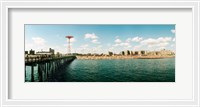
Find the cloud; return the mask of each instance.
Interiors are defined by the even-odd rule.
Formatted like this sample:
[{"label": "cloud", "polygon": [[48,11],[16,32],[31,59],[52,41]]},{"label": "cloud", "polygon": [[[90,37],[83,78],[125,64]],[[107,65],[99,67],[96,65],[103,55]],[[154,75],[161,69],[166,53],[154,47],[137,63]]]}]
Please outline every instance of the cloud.
[{"label": "cloud", "polygon": [[130,46],[130,44],[128,43],[121,43],[118,45],[123,46]]},{"label": "cloud", "polygon": [[100,44],[100,43],[97,39],[93,39],[91,42],[96,44]]},{"label": "cloud", "polygon": [[107,50],[114,50],[114,47],[111,47]]},{"label": "cloud", "polygon": [[90,39],[92,43],[99,44],[101,43],[98,41],[98,38],[100,38],[93,33],[92,34],[88,33],[86,35],[85,33],[85,37],[84,35],[85,39]]},{"label": "cloud", "polygon": [[33,37],[32,39],[34,44],[37,45],[44,45],[46,43],[45,39],[44,39],[40,37]]},{"label": "cloud", "polygon": [[127,42],[131,42],[132,40],[132,38],[129,38],[125,41]]},{"label": "cloud", "polygon": [[43,50],[44,51],[49,51],[49,48],[51,48],[55,50],[55,54],[56,52],[67,53],[67,48],[65,47],[69,45],[68,44],[64,44],[60,46],[53,45],[49,44],[47,44],[47,42],[44,38],[40,37],[33,37],[29,40],[26,40],[25,43],[25,50],[28,51],[31,49],[35,50],[35,52]]},{"label": "cloud", "polygon": [[143,40],[143,38],[141,37],[137,37],[139,36],[133,38],[129,38],[125,41],[128,42],[139,42]]},{"label": "cloud", "polygon": [[95,39],[91,41],[94,43],[98,41]]},{"label": "cloud", "polygon": [[128,44],[127,48],[131,48],[133,46],[129,45]]},{"label": "cloud", "polygon": [[177,30],[173,29],[171,31],[173,34],[177,32],[175,31]]},{"label": "cloud", "polygon": [[131,46],[129,43],[125,42],[123,43],[117,43],[113,45],[115,47],[120,46],[128,48],[132,47]]},{"label": "cloud", "polygon": [[88,33],[86,35],[85,33],[85,37],[84,35],[85,39],[97,39],[99,37],[97,36],[93,33],[92,34]]},{"label": "cloud", "polygon": [[115,41],[115,44],[113,45],[114,47],[121,46],[125,48],[130,48],[131,47],[130,43],[126,41],[127,42],[121,42],[123,41],[117,38]]},{"label": "cloud", "polygon": [[90,45],[86,44],[83,44],[85,45],[81,45],[80,47],[82,48],[86,48]]},{"label": "cloud", "polygon": [[134,46],[133,49],[136,50],[140,50],[141,46],[142,45],[136,45],[138,46]]},{"label": "cloud", "polygon": [[157,45],[156,46],[160,47],[164,47],[168,45],[170,43],[166,42],[163,42],[165,43],[160,43]]},{"label": "cloud", "polygon": [[101,48],[102,46],[103,45],[98,45],[97,48]]},{"label": "cloud", "polygon": [[25,45],[25,50],[29,51],[27,50],[29,49],[33,49],[34,45],[32,43],[26,42]]},{"label": "cloud", "polygon": [[101,53],[102,51],[101,47],[93,47],[90,51],[90,52],[95,53]]},{"label": "cloud", "polygon": [[176,40],[174,37],[172,41],[175,42]]},{"label": "cloud", "polygon": [[43,49],[48,49],[48,48],[46,44],[47,42],[44,38],[40,37],[33,37],[29,40],[25,40],[25,50],[30,51],[28,50],[32,49],[37,51]]},{"label": "cloud", "polygon": [[172,42],[172,38],[170,37],[160,37],[156,39],[150,38],[146,39],[140,42],[141,45],[145,45],[150,48],[153,47],[164,47],[168,45],[171,40]]},{"label": "cloud", "polygon": [[[47,44],[47,42],[44,38],[40,37],[33,37],[29,40],[26,40],[25,43],[25,50],[28,51],[31,49],[35,50],[35,52],[43,50],[44,51],[48,51],[50,47],[51,48],[55,49],[56,52],[58,50],[57,47],[53,46]],[[64,47],[63,45],[62,47]]]},{"label": "cloud", "polygon": [[87,53],[91,50],[89,46],[89,44],[82,44],[82,46],[81,44],[79,48],[76,48],[76,51],[75,49],[76,53]]},{"label": "cloud", "polygon": [[76,39],[75,38],[71,38],[70,41],[71,42],[76,42]]},{"label": "cloud", "polygon": [[139,42],[144,39],[141,37],[135,37],[131,39],[133,40],[131,41],[135,42]]},{"label": "cloud", "polygon": [[140,42],[142,44],[148,44],[152,45],[164,42],[168,42],[172,40],[172,38],[170,37],[160,37],[156,39],[150,38],[149,38]]},{"label": "cloud", "polygon": [[119,39],[116,39],[115,42],[116,43],[120,43],[123,42]]},{"label": "cloud", "polygon": [[[31,49],[35,50],[35,52],[43,50],[44,51],[49,51],[49,48],[51,48],[55,50],[55,54],[57,52],[63,53],[67,53],[67,51],[68,43],[62,44],[64,45],[58,45],[60,46],[56,45],[48,44],[48,43],[44,38],[37,36],[38,37],[33,37],[29,40],[25,40],[25,50],[28,51]],[[72,42],[74,42],[77,40],[75,38],[70,40]],[[73,46],[72,48],[71,46],[71,52],[74,52]],[[72,43],[71,44],[72,47]]]}]

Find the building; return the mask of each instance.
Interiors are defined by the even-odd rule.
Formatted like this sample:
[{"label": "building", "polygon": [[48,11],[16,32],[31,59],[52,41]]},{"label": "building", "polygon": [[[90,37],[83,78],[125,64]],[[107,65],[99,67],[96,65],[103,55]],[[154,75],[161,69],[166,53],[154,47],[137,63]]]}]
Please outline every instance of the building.
[{"label": "building", "polygon": [[59,52],[57,52],[56,55],[56,57],[61,57],[63,55]]},{"label": "building", "polygon": [[121,55],[125,55],[125,52],[123,51],[120,52]]},{"label": "building", "polygon": [[141,53],[141,55],[146,55],[147,53],[148,52],[143,50],[139,53]]},{"label": "building", "polygon": [[29,52],[30,55],[35,55],[35,51],[31,49]]},{"label": "building", "polygon": [[54,49],[49,48],[49,52],[53,54],[54,56],[54,51],[55,53]]},{"label": "building", "polygon": [[130,55],[134,55],[134,52],[132,51],[130,51]]},{"label": "building", "polygon": [[71,53],[71,55],[79,55],[79,53]]},{"label": "building", "polygon": [[151,52],[147,52],[147,55],[151,55],[152,56],[156,55],[160,55],[160,52],[158,51],[149,51]]},{"label": "building", "polygon": [[124,53],[124,55],[127,55],[125,56],[130,55],[130,51],[128,50],[127,49]]},{"label": "building", "polygon": [[36,54],[43,55],[54,55],[54,49],[49,48],[49,51],[43,51],[43,50],[36,52]]},{"label": "building", "polygon": [[160,54],[163,55],[174,55],[176,54],[172,51],[170,50],[166,50],[164,49],[160,51]]},{"label": "building", "polygon": [[90,53],[85,54],[88,56],[89,56],[93,55]]},{"label": "building", "polygon": [[134,55],[140,55],[141,53],[141,51],[136,51],[135,50]]},{"label": "building", "polygon": [[156,51],[147,52],[147,55],[155,55],[162,56],[175,55],[175,53],[173,51],[169,50],[168,50],[162,49],[164,50]]},{"label": "building", "polygon": [[108,54],[110,56],[114,55],[112,54],[114,53],[109,51]]},{"label": "building", "polygon": [[28,54],[28,51],[25,51],[25,54]]}]

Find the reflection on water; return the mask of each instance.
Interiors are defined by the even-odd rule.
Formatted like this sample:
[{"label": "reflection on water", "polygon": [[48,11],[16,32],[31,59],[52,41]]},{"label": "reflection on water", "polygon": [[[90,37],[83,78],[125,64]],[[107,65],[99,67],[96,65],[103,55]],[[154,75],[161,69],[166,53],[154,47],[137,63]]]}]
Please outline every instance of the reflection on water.
[{"label": "reflection on water", "polygon": [[[69,63],[64,66],[61,66],[55,70],[55,68],[50,66],[46,68],[49,68],[44,70],[44,66],[49,66],[44,64],[42,65],[37,65],[33,68],[34,70],[31,74],[31,70],[32,68],[30,66],[26,67],[26,75],[25,81],[28,82],[32,81],[57,82],[175,82],[175,58],[168,58],[164,59],[114,59],[92,60],[74,60],[73,62]],[[43,69],[43,70],[38,70],[38,68]]]}]

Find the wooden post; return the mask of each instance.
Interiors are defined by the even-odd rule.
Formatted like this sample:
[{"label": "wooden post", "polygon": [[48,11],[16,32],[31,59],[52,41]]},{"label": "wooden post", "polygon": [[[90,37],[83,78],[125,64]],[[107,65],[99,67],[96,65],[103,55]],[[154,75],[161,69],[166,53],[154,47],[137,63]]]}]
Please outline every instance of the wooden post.
[{"label": "wooden post", "polygon": [[26,79],[26,64],[25,66],[25,81]]},{"label": "wooden post", "polygon": [[43,80],[43,76],[42,69],[42,65],[40,64],[38,64],[38,68],[39,80],[41,83]]},{"label": "wooden post", "polygon": [[44,82],[46,79],[46,63],[44,63],[43,67],[44,65]]},{"label": "wooden post", "polygon": [[34,65],[31,65],[31,81],[34,82]]},{"label": "wooden post", "polygon": [[46,78],[48,81],[48,77],[49,67],[49,63],[47,61],[47,67]]}]

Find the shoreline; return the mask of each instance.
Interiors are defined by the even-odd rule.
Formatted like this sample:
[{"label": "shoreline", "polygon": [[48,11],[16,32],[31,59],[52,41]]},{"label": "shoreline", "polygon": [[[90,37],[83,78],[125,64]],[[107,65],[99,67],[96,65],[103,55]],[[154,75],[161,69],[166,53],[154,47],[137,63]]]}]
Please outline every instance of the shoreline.
[{"label": "shoreline", "polygon": [[92,60],[108,59],[158,59],[171,58],[175,58],[175,56],[76,56],[77,59]]}]

